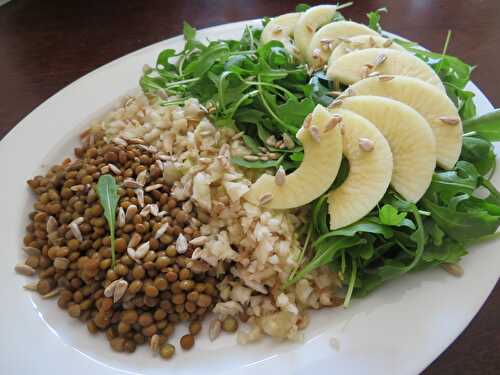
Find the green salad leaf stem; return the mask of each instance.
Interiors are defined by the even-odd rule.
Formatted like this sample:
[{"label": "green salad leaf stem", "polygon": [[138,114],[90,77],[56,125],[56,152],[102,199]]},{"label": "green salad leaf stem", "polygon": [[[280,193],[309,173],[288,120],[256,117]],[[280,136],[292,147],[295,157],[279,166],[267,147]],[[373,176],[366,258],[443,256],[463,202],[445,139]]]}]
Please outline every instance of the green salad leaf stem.
[{"label": "green salad leaf stem", "polygon": [[116,214],[116,210],[119,198],[117,185],[113,176],[107,174],[100,176],[97,185],[97,193],[102,207],[104,211],[104,215],[107,221],[110,233],[112,258],[112,267],[114,268],[116,262],[115,245],[115,232]]}]

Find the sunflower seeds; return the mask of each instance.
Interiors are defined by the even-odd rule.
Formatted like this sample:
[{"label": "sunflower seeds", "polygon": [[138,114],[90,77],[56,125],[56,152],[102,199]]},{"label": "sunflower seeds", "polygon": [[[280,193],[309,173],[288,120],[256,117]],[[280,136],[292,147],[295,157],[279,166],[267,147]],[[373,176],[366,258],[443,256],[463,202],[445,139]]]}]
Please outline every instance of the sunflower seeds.
[{"label": "sunflower seeds", "polygon": [[125,225],[126,221],[126,217],[124,209],[121,206],[118,211],[117,220],[117,225],[118,227],[122,227]]},{"label": "sunflower seeds", "polygon": [[317,126],[313,125],[308,128],[308,130],[311,136],[316,143],[320,143],[321,139],[319,128]]},{"label": "sunflower seeds", "polygon": [[111,163],[110,163],[107,165],[111,172],[112,172],[116,175],[121,175],[122,173],[122,171],[115,165]]},{"label": "sunflower seeds", "polygon": [[23,288],[27,290],[33,291],[37,291],[38,290],[37,285],[38,287],[38,283],[36,282],[32,282],[34,283],[29,283],[24,285]]},{"label": "sunflower seeds", "polygon": [[150,248],[150,244],[149,241],[148,241],[139,246],[135,251],[135,258],[140,259],[142,259],[148,252]]},{"label": "sunflower seeds", "polygon": [[109,166],[106,165],[106,166],[101,167],[100,171],[102,175],[103,174],[108,174],[110,170]]},{"label": "sunflower seeds", "polygon": [[284,144],[287,149],[293,149],[295,146],[295,144],[291,137],[288,134],[284,133],[282,137],[283,139]]},{"label": "sunflower seeds", "polygon": [[127,142],[123,139],[119,137],[115,137],[117,138],[113,138],[112,141],[114,143],[121,146],[127,146]]},{"label": "sunflower seeds", "polygon": [[273,28],[272,33],[272,34],[277,35],[283,32],[283,30],[281,26],[277,25]]},{"label": "sunflower seeds", "polygon": [[460,277],[463,276],[464,272],[463,268],[458,264],[452,263],[445,263],[441,264],[441,266],[443,269],[452,275],[456,277]]},{"label": "sunflower seeds", "polygon": [[393,80],[396,77],[389,75],[381,75],[379,76],[378,77],[379,81],[385,82]]},{"label": "sunflower seeds", "polygon": [[141,217],[145,217],[149,216],[149,215],[151,211],[150,204],[147,205],[141,210],[140,215]]},{"label": "sunflower seeds", "polygon": [[328,106],[328,108],[332,108],[337,107],[342,105],[343,103],[342,99],[335,99],[337,100],[333,100]]},{"label": "sunflower seeds", "polygon": [[157,239],[158,239],[163,236],[164,232],[165,233],[169,226],[169,223],[167,222],[163,224],[162,224],[158,230],[156,232],[154,238]]},{"label": "sunflower seeds", "polygon": [[208,237],[203,235],[198,237],[197,237],[188,242],[194,246],[201,246],[208,242]]},{"label": "sunflower seeds", "polygon": [[135,189],[142,188],[142,185],[140,184],[136,181],[130,178],[128,178],[123,181],[122,185],[124,188],[128,188]]},{"label": "sunflower seeds", "polygon": [[383,44],[382,46],[385,48],[386,48],[390,47],[393,43],[394,42],[390,39],[387,39]]},{"label": "sunflower seeds", "polygon": [[460,119],[456,117],[442,116],[438,118],[440,119],[439,120],[446,124],[451,125],[457,125],[460,123]]},{"label": "sunflower seeds", "polygon": [[69,227],[75,239],[76,239],[81,242],[82,240],[83,242],[83,237],[80,230],[76,220],[75,220],[69,224]]},{"label": "sunflower seeds", "polygon": [[359,146],[363,151],[370,152],[374,149],[374,142],[371,140],[367,138],[359,138],[358,143]]},{"label": "sunflower seeds", "polygon": [[20,274],[27,276],[33,276],[36,272],[37,271],[33,268],[23,263],[20,263],[15,266],[15,271]]},{"label": "sunflower seeds", "polygon": [[274,135],[269,136],[266,140],[266,144],[270,145],[271,146],[275,146],[277,141]]},{"label": "sunflower seeds", "polygon": [[160,337],[158,334],[154,334],[151,338],[150,343],[150,348],[152,352],[156,354],[157,353],[159,352],[160,344]]},{"label": "sunflower seeds", "polygon": [[119,279],[114,289],[113,298],[113,303],[115,303],[119,301],[125,294],[128,288],[128,282],[122,279],[120,281]]},{"label": "sunflower seeds", "polygon": [[53,262],[54,267],[58,270],[65,270],[68,268],[69,264],[70,263],[68,259],[63,257],[56,257]]},{"label": "sunflower seeds", "polygon": [[104,290],[104,296],[108,298],[112,297],[114,293],[116,285],[117,285],[120,280],[121,279],[119,279],[110,283]]},{"label": "sunflower seeds", "polygon": [[86,187],[82,184],[77,184],[79,185],[74,185],[70,187],[70,190],[74,192],[76,192],[83,191],[85,188]]},{"label": "sunflower seeds", "polygon": [[383,54],[378,54],[380,55],[377,55],[373,63],[374,67],[377,67],[384,63],[387,59],[387,55]]},{"label": "sunflower seeds", "polygon": [[138,202],[141,207],[144,207],[144,191],[141,189],[135,189],[134,191],[137,197]]},{"label": "sunflower seeds", "polygon": [[367,78],[369,73],[370,68],[367,66],[363,66],[360,71],[360,75],[362,79]]},{"label": "sunflower seeds", "polygon": [[275,175],[275,181],[276,185],[281,186],[285,184],[286,178],[286,173],[283,167],[284,166],[280,166],[277,171]]},{"label": "sunflower seeds", "polygon": [[43,295],[42,296],[43,299],[49,299],[54,297],[60,294],[60,290],[61,289],[57,288]]},{"label": "sunflower seeds", "polygon": [[320,58],[321,56],[321,50],[317,48],[312,51],[312,58],[316,60]]},{"label": "sunflower seeds", "polygon": [[212,320],[209,326],[209,330],[208,333],[210,341],[213,341],[220,335],[222,326],[221,321],[217,319],[213,319],[215,320]]},{"label": "sunflower seeds", "polygon": [[125,220],[126,222],[130,222],[137,213],[138,211],[137,205],[132,204],[127,207],[127,208],[125,216]]},{"label": "sunflower seeds", "polygon": [[140,242],[142,238],[141,235],[136,232],[134,232],[131,237],[129,241],[128,247],[133,248],[135,248]]},{"label": "sunflower seeds", "polygon": [[259,204],[261,205],[265,205],[270,202],[273,198],[273,197],[272,193],[266,193],[261,196],[260,196],[259,200]]},{"label": "sunflower seeds", "polygon": [[158,216],[159,212],[159,208],[157,204],[151,204],[150,207],[150,211],[151,215],[156,216],[154,217]]},{"label": "sunflower seeds", "polygon": [[129,247],[127,249],[127,255],[133,260],[137,262],[139,260],[136,257],[136,252],[133,248]]},{"label": "sunflower seeds", "polygon": [[325,133],[335,128],[342,120],[343,119],[341,115],[335,114],[334,114],[328,123],[325,127],[324,131]]},{"label": "sunflower seeds", "polygon": [[58,228],[58,224],[56,220],[53,216],[49,216],[49,217],[46,224],[46,230],[48,234],[55,232]]},{"label": "sunflower seeds", "polygon": [[138,183],[142,186],[144,186],[146,183],[148,179],[148,174],[147,170],[143,170],[145,171],[140,172],[137,177],[136,179],[137,183]]},{"label": "sunflower seeds", "polygon": [[41,255],[41,251],[37,248],[28,246],[24,246],[23,249],[27,255],[32,256],[39,256]]},{"label": "sunflower seeds", "polygon": [[255,161],[259,160],[259,157],[254,155],[245,155],[243,158],[248,161]]},{"label": "sunflower seeds", "polygon": [[187,240],[183,234],[179,234],[176,241],[176,249],[177,253],[182,254],[184,254],[188,249],[188,244]]},{"label": "sunflower seeds", "polygon": [[191,213],[193,209],[193,204],[192,202],[188,200],[182,204],[182,210],[187,213]]}]

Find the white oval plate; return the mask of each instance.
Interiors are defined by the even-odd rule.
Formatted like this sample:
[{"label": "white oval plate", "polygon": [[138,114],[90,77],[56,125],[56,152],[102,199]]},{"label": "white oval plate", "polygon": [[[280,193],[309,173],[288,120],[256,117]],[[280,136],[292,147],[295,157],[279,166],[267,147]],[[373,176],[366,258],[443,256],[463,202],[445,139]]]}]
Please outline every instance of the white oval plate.
[{"label": "white oval plate", "polygon": [[[143,64],[154,62],[159,52],[166,48],[182,49],[183,39],[179,36],[145,48],[114,61],[81,78],[46,101],[19,123],[0,144],[0,165],[3,175],[0,224],[2,239],[2,261],[0,265],[0,300],[2,304],[0,324],[0,374],[105,374],[128,373],[163,374],[167,371],[175,374],[216,373],[303,373],[313,370],[317,373],[362,374],[414,374],[425,368],[460,334],[477,312],[494,286],[500,274],[500,253],[492,241],[474,247],[462,263],[466,274],[461,278],[455,278],[438,269],[409,275],[380,289],[367,298],[354,300],[351,307],[312,312],[312,322],[305,332],[305,343],[280,343],[267,339],[250,346],[237,346],[234,335],[224,335],[211,344],[205,334],[198,339],[194,351],[177,353],[174,360],[168,361],[153,357],[144,346],[132,355],[112,353],[104,336],[90,336],[83,325],[60,310],[54,301],[43,301],[37,294],[23,291],[22,286],[31,280],[14,274],[14,265],[23,257],[21,247],[24,229],[33,201],[25,180],[46,170],[44,166],[59,162],[69,155],[78,141],[78,134],[91,119],[110,107],[109,103],[136,88]],[[223,38],[239,38],[246,24],[256,24],[260,21],[246,21],[206,29],[199,32],[199,37],[212,39]],[[475,94],[479,114],[494,108],[477,87],[470,85]],[[179,327],[176,333],[178,338],[187,329]],[[500,171],[493,180],[499,185]]]}]

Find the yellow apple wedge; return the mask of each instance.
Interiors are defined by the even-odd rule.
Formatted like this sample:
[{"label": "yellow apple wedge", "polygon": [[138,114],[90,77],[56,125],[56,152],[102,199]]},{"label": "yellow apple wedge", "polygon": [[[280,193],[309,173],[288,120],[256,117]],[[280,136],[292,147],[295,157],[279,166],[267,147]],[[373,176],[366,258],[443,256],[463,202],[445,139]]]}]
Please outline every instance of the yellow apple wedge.
[{"label": "yellow apple wedge", "polygon": [[332,80],[336,80],[348,85],[359,81],[372,75],[385,75],[408,76],[416,78],[429,83],[435,86],[443,92],[445,92],[444,87],[439,77],[431,67],[417,57],[409,53],[386,48],[368,48],[351,52],[332,61],[328,66],[327,73],[327,77]]},{"label": "yellow apple wedge", "polygon": [[317,105],[313,111],[310,123],[306,120],[307,128],[302,127],[297,134],[297,138],[301,141],[304,148],[304,159],[298,168],[289,175],[285,176],[282,170],[278,171],[276,176],[262,174],[243,197],[248,201],[254,204],[276,209],[287,209],[302,206],[310,202],[328,190],[337,175],[342,158],[342,137],[339,125],[334,127],[336,117],[321,105]]},{"label": "yellow apple wedge", "polygon": [[367,26],[356,22],[348,21],[336,21],[322,26],[313,36],[310,42],[307,52],[306,59],[309,65],[316,67],[320,67],[326,64],[333,49],[345,39],[358,35],[366,34],[374,36],[379,34]]},{"label": "yellow apple wedge", "polygon": [[281,15],[272,19],[265,27],[262,32],[261,37],[261,42],[265,44],[272,40],[276,40],[282,42],[285,48],[291,52],[295,54],[295,49],[293,44],[291,40],[295,26],[302,13],[296,12]]},{"label": "yellow apple wedge", "polygon": [[462,138],[463,132],[460,117],[454,104],[447,95],[432,85],[415,78],[400,76],[386,76],[364,79],[351,86],[352,91],[360,95],[369,95],[382,96],[394,99],[406,104],[413,108],[423,116],[432,130],[436,141],[437,162],[439,166],[445,169],[452,169],[456,163],[460,155],[462,147]]},{"label": "yellow apple wedge", "polygon": [[403,47],[389,39],[382,37],[378,35],[357,35],[343,41],[334,48],[329,58],[329,62],[331,62],[338,58],[351,52],[355,50],[358,50],[370,48],[385,48],[392,49],[404,52],[406,51]]},{"label": "yellow apple wedge", "polygon": [[427,190],[431,182],[436,164],[436,148],[434,136],[426,121],[419,113],[409,106],[398,101],[384,97],[376,96],[354,96],[343,99],[342,108],[350,110],[362,116],[374,124],[388,141],[393,157],[394,164],[391,181],[392,187],[408,201],[417,202]]},{"label": "yellow apple wedge", "polygon": [[332,112],[343,119],[341,123],[343,135],[343,154],[349,163],[349,173],[346,179],[339,187],[328,193],[329,212],[330,216],[330,228],[334,230],[351,224],[367,215],[377,204],[385,193],[390,183],[393,169],[393,159],[389,144],[382,134],[373,123],[361,116],[351,111],[337,107]]}]

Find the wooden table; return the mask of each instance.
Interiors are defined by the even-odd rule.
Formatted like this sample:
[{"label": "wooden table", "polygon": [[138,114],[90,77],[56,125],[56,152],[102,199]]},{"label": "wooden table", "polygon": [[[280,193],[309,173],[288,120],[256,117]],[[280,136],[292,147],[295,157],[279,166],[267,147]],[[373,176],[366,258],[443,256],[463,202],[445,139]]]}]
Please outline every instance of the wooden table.
[{"label": "wooden table", "polygon": [[[249,0],[147,1],[136,0],[120,1],[64,1],[60,0],[40,1],[14,0],[0,8],[0,139],[33,109],[56,92],[83,75],[127,53],[180,33],[182,21],[186,20],[198,28],[265,16],[271,16],[291,11],[298,1]],[[384,5],[389,8],[389,13],[383,16],[382,24],[386,29],[418,42],[432,50],[441,51],[448,28],[454,31],[449,53],[459,56],[467,62],[478,66],[472,78],[497,107],[500,103],[500,71],[498,65],[500,58],[500,27],[498,23],[500,0],[406,0],[364,1],[356,0],[354,6],[343,11],[345,16],[357,21],[366,21],[365,13]],[[424,374],[491,374],[500,372],[500,287],[498,283],[489,299],[462,335],[426,370]]]}]

